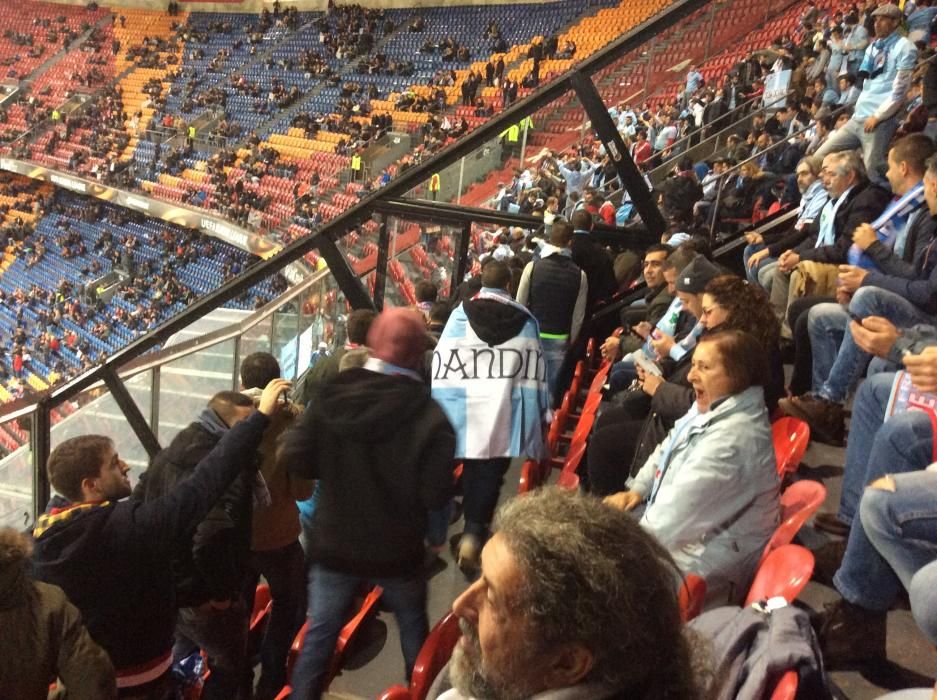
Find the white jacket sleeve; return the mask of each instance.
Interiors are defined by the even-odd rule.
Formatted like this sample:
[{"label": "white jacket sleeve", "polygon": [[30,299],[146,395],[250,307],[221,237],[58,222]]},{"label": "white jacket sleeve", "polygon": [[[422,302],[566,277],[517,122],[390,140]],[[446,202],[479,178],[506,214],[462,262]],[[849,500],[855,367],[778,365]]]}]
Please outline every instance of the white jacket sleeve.
[{"label": "white jacket sleeve", "polygon": [[700,542],[702,537],[731,521],[747,505],[746,486],[740,478],[739,449],[724,431],[716,429],[677,456],[678,463],[672,463],[668,470],[669,479],[659,490],[653,504],[648,506],[641,523],[657,537],[660,542],[672,552],[687,545]]},{"label": "white jacket sleeve", "polygon": [[529,298],[531,276],[534,263],[533,262],[529,262],[524,269],[521,277],[516,295],[516,301],[527,307]]}]

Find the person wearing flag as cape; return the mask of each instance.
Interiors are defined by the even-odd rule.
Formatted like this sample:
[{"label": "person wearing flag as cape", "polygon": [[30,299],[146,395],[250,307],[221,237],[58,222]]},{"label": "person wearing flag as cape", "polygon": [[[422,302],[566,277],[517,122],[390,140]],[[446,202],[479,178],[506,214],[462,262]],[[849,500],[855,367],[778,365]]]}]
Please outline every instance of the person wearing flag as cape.
[{"label": "person wearing flag as cape", "polygon": [[453,310],[433,354],[432,370],[432,396],[443,408],[455,430],[457,440],[455,457],[463,462],[463,499],[465,526],[458,547],[458,564],[469,578],[477,574],[481,549],[488,536],[504,475],[513,457],[542,458],[544,445],[542,425],[549,413],[549,395],[538,321],[526,308],[512,299],[508,290],[511,280],[510,268],[503,262],[491,259],[482,269],[482,290]]}]

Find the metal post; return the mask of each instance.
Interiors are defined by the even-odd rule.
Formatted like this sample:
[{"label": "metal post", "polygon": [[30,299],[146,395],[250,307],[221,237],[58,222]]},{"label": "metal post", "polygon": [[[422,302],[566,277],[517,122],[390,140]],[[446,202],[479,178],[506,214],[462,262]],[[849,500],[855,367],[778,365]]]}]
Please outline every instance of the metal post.
[{"label": "metal post", "polygon": [[713,2],[711,6],[710,18],[706,41],[704,49],[704,54],[703,61],[709,59],[712,42],[716,12],[718,2]]},{"label": "metal post", "polygon": [[381,215],[381,219],[379,229],[378,254],[375,272],[374,303],[376,310],[382,311],[384,307],[384,301],[389,248],[389,234],[386,215]]},{"label": "metal post", "polygon": [[151,376],[150,403],[150,425],[153,432],[158,438],[159,432],[159,406],[160,402],[159,398],[161,382],[161,367],[158,365],[152,369]]},{"label": "metal post", "polygon": [[[239,372],[240,360],[240,342],[241,336],[234,337],[233,369],[232,372],[232,389],[236,392],[240,387],[240,376]],[[300,307],[300,311],[297,312],[297,335],[299,335],[299,325],[298,321],[301,310],[301,305]]]},{"label": "metal post", "polygon": [[464,178],[465,160],[464,155],[460,160],[459,174],[457,196],[456,200],[458,204],[460,204],[462,195]]},{"label": "metal post", "polygon": [[472,221],[466,221],[463,225],[460,234],[458,245],[456,263],[456,268],[450,281],[450,287],[449,298],[453,299],[459,286],[466,274],[468,262],[468,248],[471,235],[471,231]]},{"label": "metal post", "polygon": [[523,120],[524,124],[524,128],[521,139],[521,143],[519,161],[519,167],[524,170],[524,160],[526,148],[528,132],[529,118],[528,116]]},{"label": "metal post", "polygon": [[660,236],[666,228],[666,223],[655,202],[641,172],[635,164],[605,105],[591,80],[580,72],[576,71],[571,78],[572,85],[592,122],[593,128],[603,144],[618,174],[620,183],[629,193],[635,208],[651,236]]},{"label": "metal post", "polygon": [[142,413],[112,365],[108,365],[103,368],[103,379],[111,394],[138,439],[151,459],[162,449],[156,436],[150,428]]},{"label": "metal post", "polygon": [[33,472],[33,521],[45,510],[51,496],[51,489],[46,470],[46,466],[51,449],[51,426],[50,413],[51,405],[48,398],[38,400],[35,411],[32,415],[32,423],[30,433],[30,448]]},{"label": "metal post", "polygon": [[365,308],[374,309],[374,304],[366,288],[364,287],[345,257],[331,238],[324,237],[319,246],[319,251],[324,259],[344,296],[354,309]]}]

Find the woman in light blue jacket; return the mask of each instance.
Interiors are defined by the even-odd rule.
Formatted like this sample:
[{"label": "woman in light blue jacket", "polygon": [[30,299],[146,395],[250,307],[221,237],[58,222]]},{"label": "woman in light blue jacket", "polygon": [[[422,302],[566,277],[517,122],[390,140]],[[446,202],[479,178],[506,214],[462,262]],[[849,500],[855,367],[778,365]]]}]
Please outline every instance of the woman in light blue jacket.
[{"label": "woman in light blue jacket", "polygon": [[764,353],[755,338],[741,331],[725,331],[702,337],[696,349],[689,379],[696,393],[696,403],[675,426],[628,485],[630,490],[606,497],[607,504],[630,511],[643,505],[641,524],[656,535],[685,574],[694,573],[707,580],[707,604],[739,603],[744,598],[765,545],[777,526],[779,518],[779,486],[769,420],[760,385],[766,375]]}]

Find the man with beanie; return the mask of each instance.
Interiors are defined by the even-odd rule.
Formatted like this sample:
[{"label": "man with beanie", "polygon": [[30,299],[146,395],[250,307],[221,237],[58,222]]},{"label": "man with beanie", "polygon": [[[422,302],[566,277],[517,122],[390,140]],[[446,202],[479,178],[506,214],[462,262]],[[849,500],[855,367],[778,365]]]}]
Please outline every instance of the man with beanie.
[{"label": "man with beanie", "polygon": [[383,587],[383,601],[396,615],[408,679],[427,633],[426,583],[422,568],[428,511],[442,508],[451,499],[455,436],[451,425],[423,382],[420,371],[427,340],[424,317],[413,309],[391,308],[376,317],[366,338],[371,355],[363,367],[346,369],[327,383],[319,399],[312,403],[295,426],[283,436],[277,459],[299,478],[319,480],[321,493],[309,535],[308,633],[291,680],[294,698],[320,697],[330,658],[349,606],[364,581]]},{"label": "man with beanie", "polygon": [[432,371],[433,396],[442,406],[455,428],[457,436],[456,456],[463,460],[462,482],[465,528],[459,544],[458,559],[460,568],[470,577],[478,571],[480,553],[496,508],[503,477],[513,457],[524,456],[540,460],[543,453],[542,424],[549,410],[549,396],[538,321],[526,308],[512,300],[507,290],[511,280],[511,270],[504,262],[492,261],[482,270],[482,290],[453,311],[434,351]]},{"label": "man with beanie", "polygon": [[517,292],[517,301],[527,307],[540,323],[540,338],[543,346],[548,386],[552,396],[556,390],[557,378],[569,345],[577,338],[584,319],[588,285],[585,273],[573,262],[569,246],[572,238],[572,228],[567,222],[556,222],[551,229],[550,242],[542,247],[539,260],[528,263],[523,272]]},{"label": "man with beanie", "polygon": [[55,508],[39,518],[33,532],[35,547],[32,562],[35,579],[58,585],[79,610],[91,636],[109,654],[116,669],[119,698],[161,700],[169,695],[169,672],[177,604],[171,561],[178,543],[185,540],[240,473],[251,466],[270,416],[278,410],[278,396],[289,389],[289,382],[277,380],[265,387],[258,410],[229,429],[187,478],[179,480],[165,496],[149,500],[126,499],[131,493],[127,464],[120,459],[110,438],[98,435],[83,435],[64,441],[53,450],[46,465],[51,486],[68,501],[67,507]]},{"label": "man with beanie", "polygon": [[[287,401],[271,420],[260,446],[260,475],[269,498],[255,504],[253,511],[251,549],[243,590],[246,610],[252,610],[257,583],[262,574],[270,589],[272,608],[260,650],[261,674],[253,700],[266,700],[274,698],[286,683],[287,658],[293,638],[301,625],[305,610],[305,567],[304,554],[298,538],[301,531],[297,501],[304,501],[312,495],[313,482],[297,478],[276,461],[276,441],[295,421],[302,412],[301,405]],[[281,370],[276,358],[268,352],[256,352],[245,357],[240,366],[241,392],[258,405],[264,385],[280,377]],[[317,367],[332,360],[331,356],[319,363]]]}]

